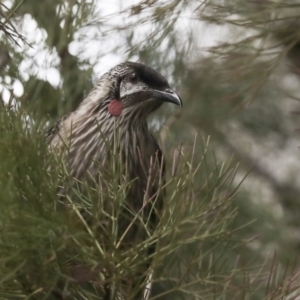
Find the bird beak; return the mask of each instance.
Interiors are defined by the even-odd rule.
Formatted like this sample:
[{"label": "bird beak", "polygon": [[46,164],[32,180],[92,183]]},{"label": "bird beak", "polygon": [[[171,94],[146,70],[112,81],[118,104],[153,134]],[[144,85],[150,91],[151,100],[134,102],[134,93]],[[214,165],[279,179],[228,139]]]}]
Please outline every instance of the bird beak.
[{"label": "bird beak", "polygon": [[168,88],[164,91],[158,90],[154,90],[154,92],[158,98],[165,102],[169,102],[177,105],[181,107],[182,105],[182,100],[179,95],[169,88]]}]

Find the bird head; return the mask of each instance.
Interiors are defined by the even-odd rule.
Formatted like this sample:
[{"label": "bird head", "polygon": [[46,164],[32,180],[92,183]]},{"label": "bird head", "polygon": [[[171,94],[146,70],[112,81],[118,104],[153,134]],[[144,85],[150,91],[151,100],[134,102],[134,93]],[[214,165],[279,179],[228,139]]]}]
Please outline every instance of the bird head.
[{"label": "bird head", "polygon": [[95,88],[87,98],[86,101],[92,101],[97,103],[98,111],[106,110],[109,116],[116,118],[129,115],[133,116],[145,117],[158,108],[165,102],[169,102],[177,105],[182,106],[182,101],[178,94],[171,89],[167,80],[159,73],[153,69],[146,66],[140,63],[130,62],[126,62],[116,66],[102,76]]}]

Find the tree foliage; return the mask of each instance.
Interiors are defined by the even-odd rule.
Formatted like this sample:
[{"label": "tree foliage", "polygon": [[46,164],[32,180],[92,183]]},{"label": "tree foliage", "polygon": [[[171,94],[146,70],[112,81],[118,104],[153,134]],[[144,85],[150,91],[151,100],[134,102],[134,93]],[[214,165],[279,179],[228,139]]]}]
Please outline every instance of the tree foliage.
[{"label": "tree foliage", "polygon": [[[123,277],[130,278],[143,258],[144,243],[125,253],[113,246],[104,248],[96,229],[85,223],[78,212],[82,207],[91,214],[109,215],[103,209],[93,210],[93,197],[87,198],[78,192],[69,198],[68,211],[61,209],[56,189],[63,174],[63,165],[48,153],[44,140],[45,129],[62,115],[76,108],[102,71],[121,60],[138,60],[157,69],[168,78],[184,100],[184,109],[172,111],[167,106],[149,121],[160,140],[168,159],[167,172],[165,212],[155,233],[145,243],[159,242],[155,256],[151,299],[296,299],[300,294],[297,255],[299,251],[299,169],[298,154],[299,32],[299,1],[188,1],[184,0],[120,2],[115,7],[92,1],[62,0],[36,2],[11,0],[0,3],[0,100],[0,137],[0,299],[55,299],[60,292],[71,299],[101,299],[105,282],[116,291],[123,289]],[[105,191],[113,197],[116,207],[122,203],[122,186],[109,185]],[[109,235],[108,245],[115,245],[114,235]],[[129,290],[126,300],[134,297],[134,290]],[[111,298],[118,298],[117,291]]]}]

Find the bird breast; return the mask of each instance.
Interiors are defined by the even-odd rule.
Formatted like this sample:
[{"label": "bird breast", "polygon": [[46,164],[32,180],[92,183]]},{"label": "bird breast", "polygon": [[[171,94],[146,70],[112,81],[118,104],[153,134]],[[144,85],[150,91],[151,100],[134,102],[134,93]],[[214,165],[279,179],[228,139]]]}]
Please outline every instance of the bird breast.
[{"label": "bird breast", "polygon": [[120,182],[126,181],[131,182],[128,194],[134,197],[140,208],[142,199],[151,198],[156,193],[162,173],[161,162],[161,152],[157,144],[152,136],[149,132],[146,123],[134,124],[119,124],[115,122],[114,118],[105,118],[96,120],[92,118],[88,118],[79,122],[76,118],[70,119],[61,126],[59,133],[51,142],[52,146],[62,149],[67,168],[70,172],[70,176],[78,181],[85,181],[90,179],[97,180],[112,180]]}]

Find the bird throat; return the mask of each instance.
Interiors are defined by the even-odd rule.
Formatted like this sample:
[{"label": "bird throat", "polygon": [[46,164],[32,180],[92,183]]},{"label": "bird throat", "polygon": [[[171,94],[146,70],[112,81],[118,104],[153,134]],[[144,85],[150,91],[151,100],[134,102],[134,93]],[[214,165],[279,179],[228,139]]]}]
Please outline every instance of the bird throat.
[{"label": "bird throat", "polygon": [[123,110],[123,103],[119,100],[114,99],[109,103],[108,108],[109,113],[113,116],[120,116]]}]

